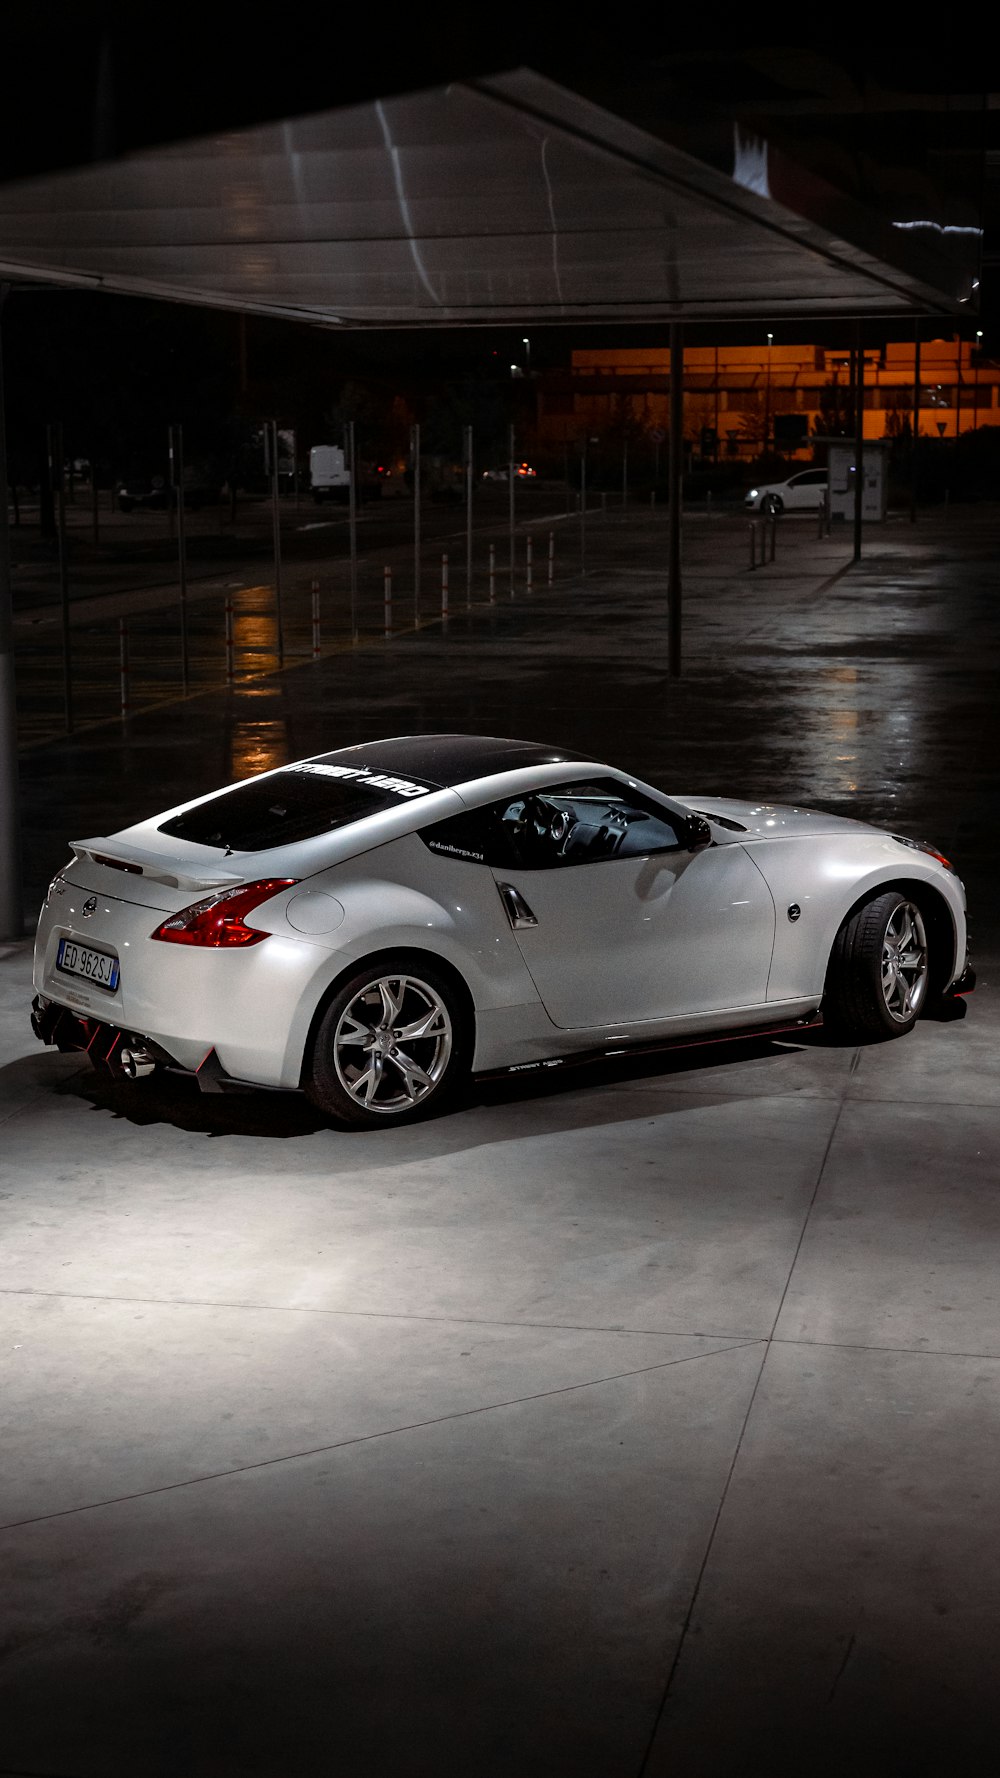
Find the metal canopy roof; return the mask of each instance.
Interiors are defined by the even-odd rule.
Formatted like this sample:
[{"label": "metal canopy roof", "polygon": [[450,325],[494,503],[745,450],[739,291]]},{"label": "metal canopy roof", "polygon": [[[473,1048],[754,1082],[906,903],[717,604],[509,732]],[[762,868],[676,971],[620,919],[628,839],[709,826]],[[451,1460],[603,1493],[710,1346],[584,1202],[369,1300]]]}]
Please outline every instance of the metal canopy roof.
[{"label": "metal canopy roof", "polygon": [[919,240],[850,202],[733,124],[732,168],[721,170],[528,68],[216,135],[0,186],[0,278],[87,286],[344,326],[435,325],[925,313],[961,314],[974,285],[959,243]]}]

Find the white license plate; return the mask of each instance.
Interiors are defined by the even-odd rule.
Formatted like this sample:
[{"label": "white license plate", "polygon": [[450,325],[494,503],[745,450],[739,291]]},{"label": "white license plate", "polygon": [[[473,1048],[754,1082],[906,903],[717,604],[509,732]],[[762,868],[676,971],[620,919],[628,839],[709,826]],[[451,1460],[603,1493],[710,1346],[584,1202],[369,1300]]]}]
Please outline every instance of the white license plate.
[{"label": "white license plate", "polygon": [[112,954],[83,945],[70,939],[62,938],[59,943],[57,958],[57,969],[113,992],[117,989],[119,980],[119,959]]}]

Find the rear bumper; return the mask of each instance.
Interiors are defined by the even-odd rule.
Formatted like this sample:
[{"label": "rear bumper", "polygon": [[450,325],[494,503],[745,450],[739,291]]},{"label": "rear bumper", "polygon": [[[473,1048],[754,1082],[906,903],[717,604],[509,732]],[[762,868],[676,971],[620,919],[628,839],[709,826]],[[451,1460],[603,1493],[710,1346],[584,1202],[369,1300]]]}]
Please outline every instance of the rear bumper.
[{"label": "rear bumper", "polygon": [[159,1042],[131,1029],[81,1014],[37,994],[33,1000],[30,1018],[33,1031],[40,1041],[65,1053],[85,1053],[98,1071],[123,1079],[135,1078],[123,1067],[122,1052],[147,1055],[154,1062],[170,1071],[195,1079],[203,1092],[241,1091],[250,1088],[268,1090],[259,1083],[245,1082],[228,1074],[222,1065],[214,1048],[209,1048],[196,1066],[185,1065]]}]

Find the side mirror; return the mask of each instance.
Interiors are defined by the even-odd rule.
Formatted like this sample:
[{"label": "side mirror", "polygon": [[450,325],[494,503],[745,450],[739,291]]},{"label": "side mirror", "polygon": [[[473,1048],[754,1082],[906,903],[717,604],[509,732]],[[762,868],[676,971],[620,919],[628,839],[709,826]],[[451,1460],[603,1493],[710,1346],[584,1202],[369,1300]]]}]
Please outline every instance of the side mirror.
[{"label": "side mirror", "polygon": [[695,814],[691,816],[685,824],[685,831],[683,837],[684,844],[687,850],[693,853],[704,849],[712,844],[712,832],[708,821],[703,816]]}]

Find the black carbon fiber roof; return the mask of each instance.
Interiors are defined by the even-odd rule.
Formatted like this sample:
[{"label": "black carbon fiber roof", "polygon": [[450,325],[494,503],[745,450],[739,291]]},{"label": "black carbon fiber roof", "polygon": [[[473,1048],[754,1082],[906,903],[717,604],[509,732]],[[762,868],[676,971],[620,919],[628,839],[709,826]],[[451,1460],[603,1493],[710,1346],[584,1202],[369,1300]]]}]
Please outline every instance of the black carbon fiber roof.
[{"label": "black carbon fiber roof", "polygon": [[443,789],[493,773],[549,764],[580,761],[588,757],[569,750],[523,740],[461,734],[435,734],[407,736],[364,743],[313,757],[316,762],[345,764],[414,777]]}]

